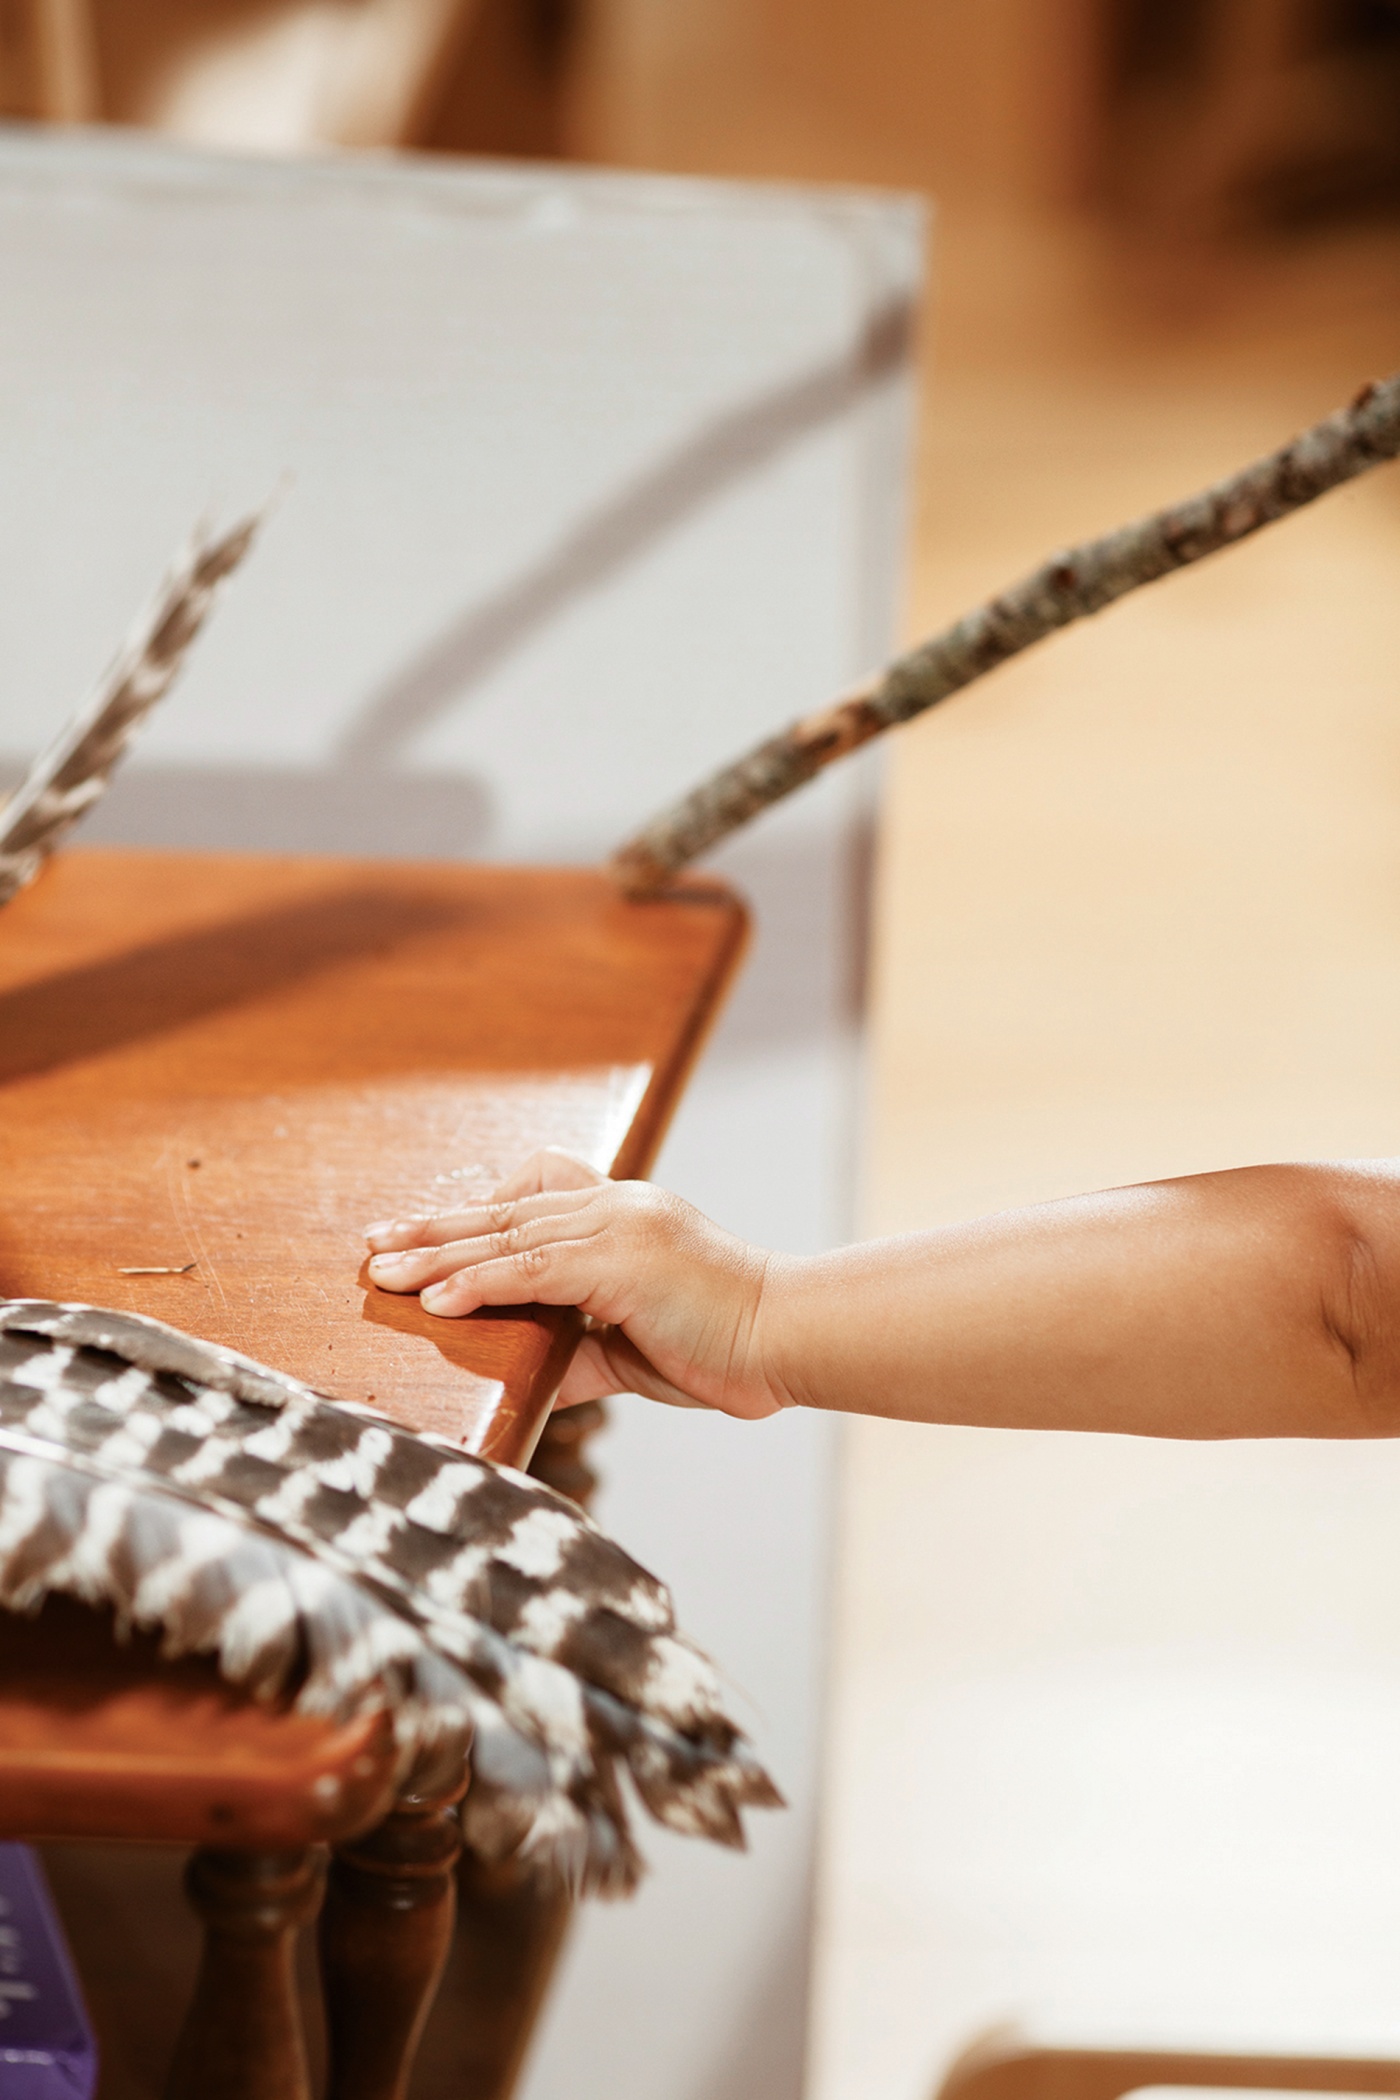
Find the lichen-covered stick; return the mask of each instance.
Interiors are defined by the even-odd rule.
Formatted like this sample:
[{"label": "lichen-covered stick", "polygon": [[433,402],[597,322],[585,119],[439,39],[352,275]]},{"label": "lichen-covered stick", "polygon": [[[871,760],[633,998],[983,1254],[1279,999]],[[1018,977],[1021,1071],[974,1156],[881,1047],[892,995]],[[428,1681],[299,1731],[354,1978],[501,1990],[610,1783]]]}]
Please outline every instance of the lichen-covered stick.
[{"label": "lichen-covered stick", "polygon": [[170,688],[224,581],[245,557],[261,519],[253,515],[213,539],[199,532],[168,573],[153,603],[94,692],[32,766],[23,782],[0,811],[0,905],[30,881],[63,835],[104,791],[111,773],[140,722]]},{"label": "lichen-covered stick", "polygon": [[797,721],[709,778],[622,845],[609,866],[627,892],[638,896],[661,887],[674,872],[859,745],[929,709],[1040,640],[1142,586],[1231,545],[1400,452],[1400,373],[1363,388],[1350,405],[1292,440],[1288,445],[1201,493],[1074,549],[1057,553],[1019,582],[898,659],[837,702]]}]

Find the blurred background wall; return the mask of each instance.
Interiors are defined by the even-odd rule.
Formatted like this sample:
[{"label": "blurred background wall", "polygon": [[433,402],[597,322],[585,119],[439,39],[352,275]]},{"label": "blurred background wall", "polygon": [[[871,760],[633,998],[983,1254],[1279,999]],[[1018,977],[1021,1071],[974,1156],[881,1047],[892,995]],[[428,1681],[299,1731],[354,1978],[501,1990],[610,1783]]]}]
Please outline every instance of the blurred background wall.
[{"label": "blurred background wall", "polygon": [[[57,114],[100,113],[253,144],[378,137],[451,150],[553,154],[684,170],[913,185],[940,199],[938,340],[930,339],[910,633],[950,616],[1048,549],[1222,473],[1400,361],[1400,9],[1376,0],[639,0],[478,0],[415,45],[421,63],[378,131],[355,111],[353,52],[393,8],[245,9],[140,6],[3,5],[9,80],[47,80]],[[1191,1449],[862,1424],[848,1431],[814,2074],[820,2100],[912,2100],[979,2025],[1020,2017],[1062,2034],[1400,2047],[1400,1455],[1386,1446]],[[899,1229],[1085,1186],[1268,1157],[1400,1152],[1400,487],[1389,473],[1046,648],[902,736],[892,755],[881,841],[864,1207],[868,1230]]]},{"label": "blurred background wall", "polygon": [[1400,189],[1400,9],[1390,0],[923,0],[499,0],[1,0],[0,112],[141,124],[215,142],[287,151],[333,143],[566,157],[679,169],[868,181],[935,189],[948,203],[1115,203],[1182,231],[1301,219],[1383,201]]}]

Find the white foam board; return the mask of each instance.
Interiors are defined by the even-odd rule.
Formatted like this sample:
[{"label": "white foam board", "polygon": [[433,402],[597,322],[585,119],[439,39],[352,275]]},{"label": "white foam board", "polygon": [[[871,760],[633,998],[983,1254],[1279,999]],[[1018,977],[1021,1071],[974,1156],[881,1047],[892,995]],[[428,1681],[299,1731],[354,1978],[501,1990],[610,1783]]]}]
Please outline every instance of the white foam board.
[{"label": "white foam board", "polygon": [[[194,517],[282,495],[256,554],[86,836],[128,842],[563,860],[595,857],[709,766],[840,688],[892,642],[909,436],[908,324],[922,266],[922,214],[902,197],[410,159],[281,163],[206,157],[126,134],[0,132],[0,752],[18,765],[83,692]],[[800,2091],[835,1439],[831,1423],[793,1418],[754,1429],[623,1401],[601,1450],[603,1521],[675,1586],[685,1623],[718,1654],[749,1700],[756,1736],[791,1802],[740,1860],[649,1832],[655,1874],[634,1906],[591,1910],[578,1928],[526,2079],[528,2100],[785,2100]],[[720,856],[755,901],[760,936],[729,1014],[692,1087],[659,1172],[732,1228],[781,1247],[811,1249],[848,1235],[867,774],[847,767]]]}]

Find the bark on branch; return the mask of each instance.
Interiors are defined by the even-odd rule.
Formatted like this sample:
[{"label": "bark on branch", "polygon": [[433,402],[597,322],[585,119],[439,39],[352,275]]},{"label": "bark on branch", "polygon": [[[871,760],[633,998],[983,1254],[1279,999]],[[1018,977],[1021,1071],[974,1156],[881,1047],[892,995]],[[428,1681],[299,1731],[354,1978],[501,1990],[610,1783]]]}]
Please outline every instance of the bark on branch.
[{"label": "bark on branch", "polygon": [[655,891],[682,866],[859,746],[937,704],[1062,627],[1093,614],[1133,590],[1226,548],[1400,453],[1400,378],[1399,374],[1364,387],[1351,404],[1271,454],[1200,494],[1073,549],[1057,553],[1019,582],[900,658],[838,701],[798,721],[711,776],[624,844],[608,864],[619,882],[633,896]]}]

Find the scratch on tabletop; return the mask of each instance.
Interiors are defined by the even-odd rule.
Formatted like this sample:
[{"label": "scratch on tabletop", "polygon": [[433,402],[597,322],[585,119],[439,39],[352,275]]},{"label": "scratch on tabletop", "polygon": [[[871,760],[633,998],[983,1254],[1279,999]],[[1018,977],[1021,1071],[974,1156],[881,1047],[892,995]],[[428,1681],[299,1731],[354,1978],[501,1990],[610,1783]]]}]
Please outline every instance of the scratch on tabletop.
[{"label": "scratch on tabletop", "polygon": [[197,1268],[197,1262],[192,1260],[181,1266],[147,1266],[119,1267],[116,1273],[125,1276],[185,1275]]},{"label": "scratch on tabletop", "polygon": [[[196,1246],[196,1262],[202,1269],[202,1277],[216,1293],[225,1314],[229,1312],[228,1299],[200,1231],[190,1193],[191,1185],[184,1169],[177,1167],[168,1146],[164,1158],[168,1191],[177,1219],[184,1229],[182,1235]],[[186,1162],[195,1155],[183,1153]]]}]

